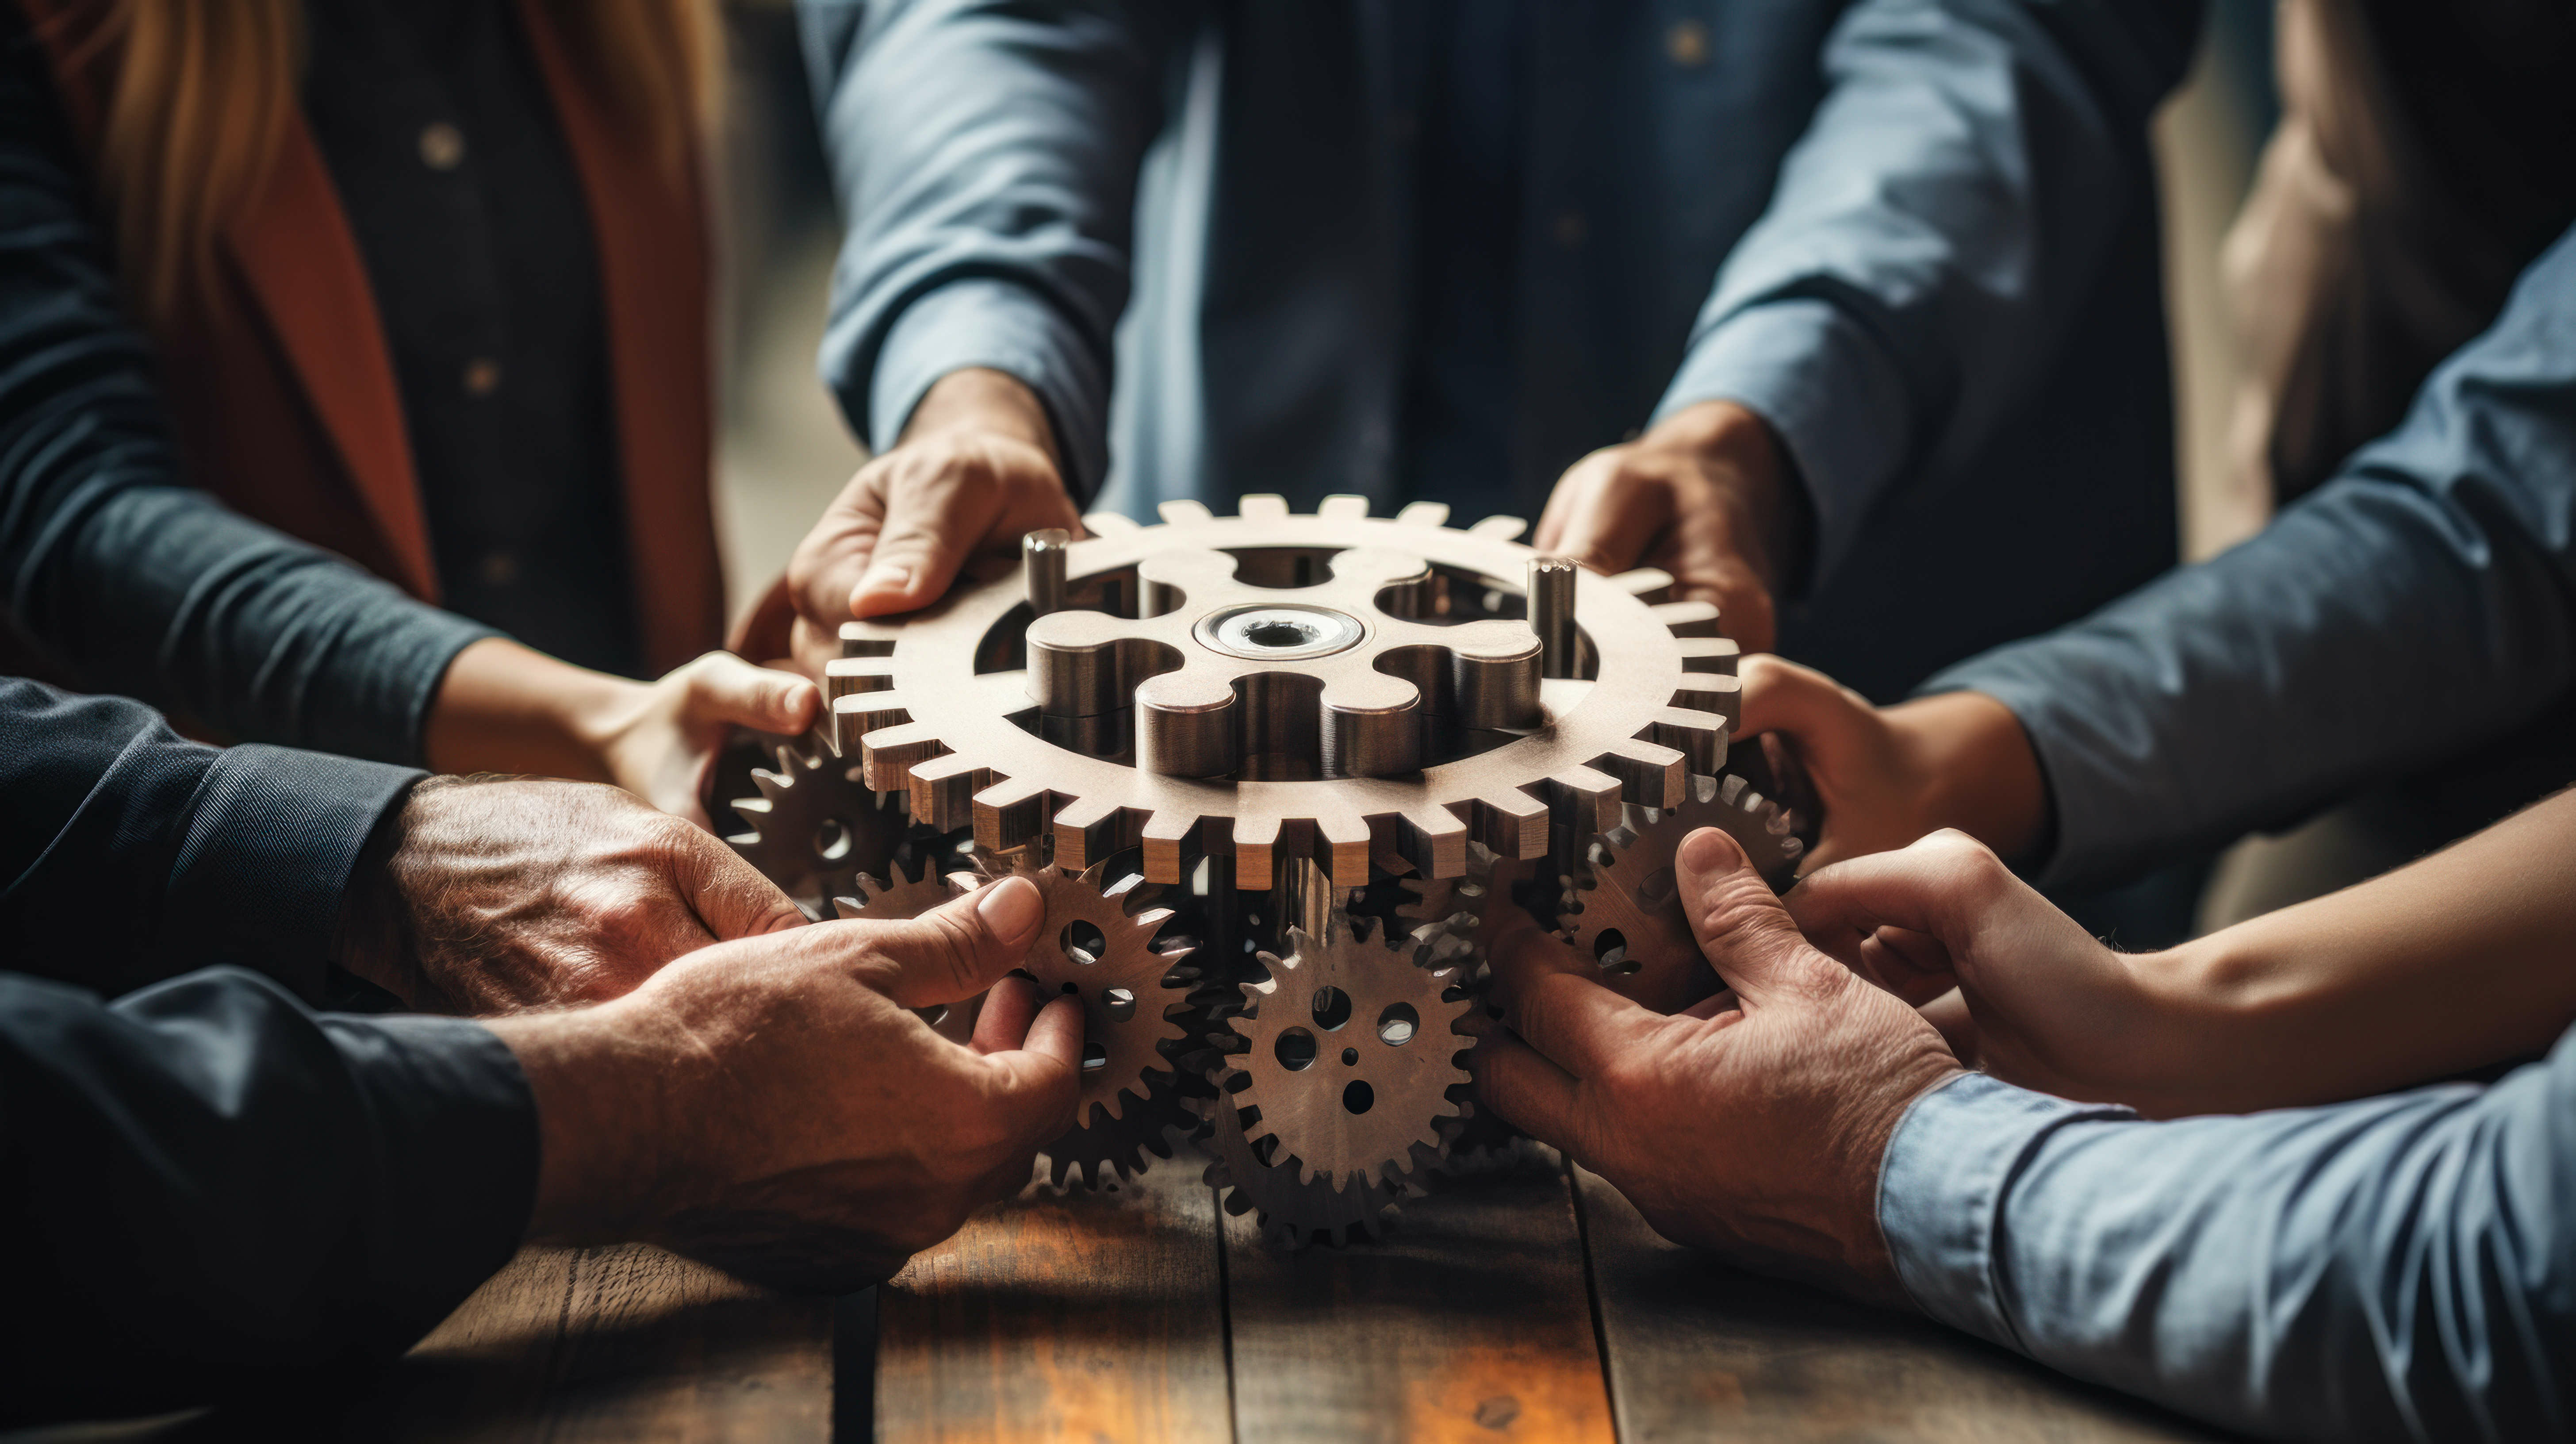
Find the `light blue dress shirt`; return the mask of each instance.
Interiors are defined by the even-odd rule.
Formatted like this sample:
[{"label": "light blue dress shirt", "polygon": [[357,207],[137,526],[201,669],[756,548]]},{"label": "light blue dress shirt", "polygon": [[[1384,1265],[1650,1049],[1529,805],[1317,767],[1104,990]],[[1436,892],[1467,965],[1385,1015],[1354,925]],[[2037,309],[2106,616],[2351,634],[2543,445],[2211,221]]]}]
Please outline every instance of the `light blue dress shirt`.
[{"label": "light blue dress shirt", "polygon": [[2489,1086],[2444,1085],[2329,1107],[2153,1123],[1967,1075],[1916,1101],[1892,1136],[1882,1167],[1879,1215],[1904,1288],[1929,1315],[2065,1371],[2255,1435],[2335,1440],[2518,1441],[2569,1438],[2576,1376],[2576,1030],[2547,1057]]},{"label": "light blue dress shirt", "polygon": [[2169,566],[2175,554],[2168,383],[2147,119],[2188,61],[2200,7],[2182,0],[1552,0],[1521,5],[1507,236],[1461,259],[1498,278],[1508,403],[1495,475],[1423,477],[1418,398],[1426,243],[1456,246],[1455,228],[1426,223],[1423,146],[1461,118],[1454,65],[1492,37],[1451,8],[1393,0],[805,0],[802,14],[826,143],[848,223],[821,363],[859,434],[885,449],[936,378],[965,366],[995,367],[1027,381],[1048,406],[1080,493],[1144,517],[1164,498],[1359,492],[1388,507],[1426,491],[1532,516],[1563,466],[1686,405],[1731,398],[1762,414],[1785,441],[1817,520],[1814,558],[1783,615],[1783,649],[1883,698],[1976,649],[2067,621]]}]

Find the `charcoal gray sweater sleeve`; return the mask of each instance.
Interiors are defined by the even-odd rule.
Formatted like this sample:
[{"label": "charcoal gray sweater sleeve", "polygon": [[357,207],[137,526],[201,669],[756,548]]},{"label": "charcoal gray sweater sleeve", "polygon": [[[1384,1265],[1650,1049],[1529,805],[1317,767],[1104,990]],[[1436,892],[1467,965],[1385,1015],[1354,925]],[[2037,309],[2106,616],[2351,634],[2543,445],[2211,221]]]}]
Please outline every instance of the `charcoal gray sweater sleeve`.
[{"label": "charcoal gray sweater sleeve", "polygon": [[455,653],[492,630],[416,601],[331,554],[239,516],[188,483],[155,382],[151,347],[124,314],[100,229],[42,57],[14,6],[0,6],[0,606],[20,633],[82,686],[140,697],[227,735],[409,764],[420,760],[422,720]]},{"label": "charcoal gray sweater sleeve", "polygon": [[2204,564],[2182,568],[2070,627],[1977,656],[1934,677],[1924,691],[1979,690],[2009,705],[2032,738],[2054,799],[2055,842],[2039,871],[2050,885],[2101,881],[2301,815],[2370,779],[2507,734],[2565,696],[2576,681],[2576,231],[2527,269],[2495,325],[2433,372],[2398,430],[2356,453],[2329,484],[2289,508],[2256,538]]}]

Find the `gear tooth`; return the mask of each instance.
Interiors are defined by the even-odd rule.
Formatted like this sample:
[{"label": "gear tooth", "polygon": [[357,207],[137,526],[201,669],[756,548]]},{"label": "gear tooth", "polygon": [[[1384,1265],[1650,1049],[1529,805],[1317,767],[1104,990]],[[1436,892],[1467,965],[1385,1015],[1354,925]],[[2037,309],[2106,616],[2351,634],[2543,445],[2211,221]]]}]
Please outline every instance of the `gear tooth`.
[{"label": "gear tooth", "polygon": [[1292,514],[1286,499],[1279,494],[1257,493],[1241,495],[1238,499],[1238,514],[1242,519],[1268,521],[1284,519]]},{"label": "gear tooth", "polygon": [[1097,537],[1112,538],[1134,534],[1142,530],[1140,524],[1123,514],[1111,512],[1086,513],[1082,519],[1085,529]]},{"label": "gear tooth", "polygon": [[1490,540],[1508,542],[1515,541],[1527,530],[1528,522],[1523,518],[1506,515],[1494,515],[1482,519],[1467,529],[1471,535]]},{"label": "gear tooth", "polygon": [[1183,525],[1212,520],[1213,512],[1203,503],[1191,498],[1175,498],[1160,502],[1157,509],[1164,524]]},{"label": "gear tooth", "polygon": [[1652,605],[1652,613],[1674,636],[1696,638],[1719,636],[1719,608],[1708,601],[1678,600]]},{"label": "gear tooth", "polygon": [[1370,510],[1368,498],[1362,495],[1344,493],[1327,495],[1320,500],[1315,514],[1319,519],[1339,521],[1354,521],[1367,519]]},{"label": "gear tooth", "polygon": [[1452,510],[1448,504],[1436,501],[1418,500],[1403,505],[1394,519],[1400,524],[1436,528],[1445,526]]},{"label": "gear tooth", "polygon": [[1666,601],[1676,581],[1670,573],[1656,568],[1637,568],[1613,575],[1606,579],[1610,585],[1651,605]]}]

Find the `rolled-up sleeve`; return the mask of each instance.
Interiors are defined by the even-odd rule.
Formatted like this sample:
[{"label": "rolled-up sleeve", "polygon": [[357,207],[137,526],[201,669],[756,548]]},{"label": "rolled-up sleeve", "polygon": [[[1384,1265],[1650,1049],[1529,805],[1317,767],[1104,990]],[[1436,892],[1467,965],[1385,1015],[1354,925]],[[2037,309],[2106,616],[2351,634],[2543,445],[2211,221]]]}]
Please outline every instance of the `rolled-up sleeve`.
[{"label": "rolled-up sleeve", "polygon": [[2255,1435],[2290,1438],[2504,1441],[2568,1435],[2568,1382],[2576,1377],[2576,1034],[2548,1058],[2487,1087],[2443,1086],[2329,1107],[2149,1123],[2112,1110],[2060,1102],[1972,1074],[1917,1100],[1892,1136],[1881,1173],[1880,1218],[1904,1288],[1929,1315],[2062,1370]]},{"label": "rolled-up sleeve", "polygon": [[482,1026],[461,1020],[316,1016],[265,977],[218,968],[151,987],[110,1004],[82,990],[0,972],[0,1296],[7,1299],[0,1422],[150,1413],[279,1388],[294,1371],[365,1364],[396,1355],[446,1314],[515,1251],[533,1206],[539,1143],[532,1095],[510,1049]]},{"label": "rolled-up sleeve", "polygon": [[1169,51],[1187,6],[1130,0],[1029,5],[976,0],[806,0],[800,14],[836,187],[848,222],[821,353],[822,373],[855,431],[879,452],[894,446],[924,392],[941,376],[974,366],[1002,370],[1027,384],[1046,404],[1077,495],[1088,496],[1105,473],[1113,333],[1128,296],[1134,200],[1142,156],[1160,125]]},{"label": "rolled-up sleeve", "polygon": [[2176,0],[2105,0],[2077,5],[1867,0],[1841,19],[1822,56],[1828,92],[1807,132],[1786,160],[1770,205],[1723,265],[1656,417],[1708,400],[1737,400],[1767,419],[1798,466],[1818,523],[1810,586],[1829,576],[1891,484],[1968,455],[2060,364],[2068,318],[2080,314],[2122,226],[2148,223],[2129,198],[2152,191],[2145,123],[2187,66],[2201,7]]},{"label": "rolled-up sleeve", "polygon": [[2036,868],[2047,885],[2097,883],[2300,816],[2362,783],[2511,733],[2576,688],[2576,232],[2570,232],[2524,274],[2494,327],[2434,370],[2398,431],[2354,454],[2331,482],[2289,508],[2258,536],[2206,563],[2180,569],[2070,627],[1974,657],[1927,681],[1923,691],[1979,690],[2004,702],[2023,724],[2049,783],[2056,840]]}]

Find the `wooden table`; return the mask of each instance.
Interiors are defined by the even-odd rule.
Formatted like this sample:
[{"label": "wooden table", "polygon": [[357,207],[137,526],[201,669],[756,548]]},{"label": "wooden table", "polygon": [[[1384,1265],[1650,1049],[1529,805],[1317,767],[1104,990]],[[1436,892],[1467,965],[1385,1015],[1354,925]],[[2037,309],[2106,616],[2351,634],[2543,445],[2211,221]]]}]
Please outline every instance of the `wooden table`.
[{"label": "wooden table", "polygon": [[769,1296],[653,1250],[532,1250],[467,1303],[346,1419],[345,1437],[457,1440],[851,1440],[914,1440],[1285,1441],[2127,1441],[2212,1438],[2191,1424],[2047,1372],[1942,1328],[1729,1271],[1658,1240],[1616,1191],[1542,1153],[1414,1204],[1386,1243],[1282,1256],[1243,1218],[1225,1217],[1191,1163],[1167,1164],[1118,1194],[1057,1196],[1039,1186],[985,1215],[857,1305]]}]

